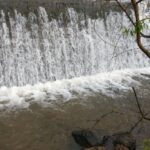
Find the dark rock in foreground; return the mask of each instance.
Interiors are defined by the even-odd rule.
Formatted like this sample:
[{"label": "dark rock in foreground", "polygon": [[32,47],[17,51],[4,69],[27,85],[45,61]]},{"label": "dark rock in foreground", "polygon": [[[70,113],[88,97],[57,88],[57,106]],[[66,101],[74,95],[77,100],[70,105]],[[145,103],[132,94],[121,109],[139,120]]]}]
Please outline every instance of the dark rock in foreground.
[{"label": "dark rock in foreground", "polygon": [[95,131],[87,130],[77,130],[72,132],[72,136],[74,137],[75,142],[79,145],[84,149],[88,149],[90,150],[93,146],[93,148],[109,150],[135,150],[136,148],[136,141],[134,137],[129,133],[128,132],[124,133],[114,134],[109,136],[104,135],[99,132],[94,130]]},{"label": "dark rock in foreground", "polygon": [[77,144],[79,144],[81,147],[88,148],[97,146],[102,145],[103,137],[103,135],[94,130],[95,131],[85,130],[76,130],[78,131],[74,131],[73,130],[72,135],[74,138]]}]

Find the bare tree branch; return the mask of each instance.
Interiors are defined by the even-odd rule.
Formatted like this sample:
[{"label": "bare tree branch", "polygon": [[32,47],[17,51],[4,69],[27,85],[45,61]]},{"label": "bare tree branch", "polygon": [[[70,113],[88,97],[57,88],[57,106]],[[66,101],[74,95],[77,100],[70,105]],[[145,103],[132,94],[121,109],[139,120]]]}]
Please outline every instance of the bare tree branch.
[{"label": "bare tree branch", "polygon": [[141,107],[141,105],[140,105],[138,97],[136,91],[134,87],[132,87],[132,91],[133,90],[136,102],[139,112],[142,118],[142,119],[150,121],[150,118],[146,116],[149,114],[147,113],[145,114]]},{"label": "bare tree branch", "polygon": [[131,128],[129,131],[129,133],[133,132],[133,130],[135,130],[139,124],[143,121],[143,120],[142,116]]},{"label": "bare tree branch", "polygon": [[119,1],[120,0],[116,0],[116,1],[119,6],[123,11],[126,15],[130,21],[134,26],[134,27],[136,30],[136,41],[138,46],[143,53],[149,58],[150,58],[150,51],[146,48],[143,46],[141,39],[141,37],[148,38],[150,38],[150,35],[146,35],[140,32],[142,31],[139,29],[140,21],[139,7],[138,4],[139,2],[140,4],[141,0],[139,0],[137,4],[136,0],[131,0],[131,3],[134,11],[135,19],[135,23],[133,20],[130,16],[127,11],[121,4]]},{"label": "bare tree branch", "polygon": [[[103,119],[108,116],[114,113],[119,114],[123,114],[121,113],[113,110],[109,112],[102,115],[99,119],[93,120],[92,121],[94,121],[95,122],[91,128],[91,129],[96,128],[94,127],[102,121],[102,119]],[[91,121],[91,120],[90,120],[90,121]]]},{"label": "bare tree branch", "polygon": [[145,0],[140,0],[136,2],[136,4],[140,3]]},{"label": "bare tree branch", "polygon": [[119,6],[123,11],[126,15],[132,24],[135,26],[135,24],[133,20],[128,13],[126,9],[126,8],[123,7],[119,1],[120,0],[116,0],[116,1]]},{"label": "bare tree branch", "polygon": [[139,29],[140,18],[139,15],[139,8],[137,3],[136,5],[136,0],[131,0],[131,1],[134,11],[136,23],[136,30],[137,28],[136,35],[136,40],[139,47],[143,52],[144,54],[150,58],[150,51],[143,46],[141,39],[141,33]]}]

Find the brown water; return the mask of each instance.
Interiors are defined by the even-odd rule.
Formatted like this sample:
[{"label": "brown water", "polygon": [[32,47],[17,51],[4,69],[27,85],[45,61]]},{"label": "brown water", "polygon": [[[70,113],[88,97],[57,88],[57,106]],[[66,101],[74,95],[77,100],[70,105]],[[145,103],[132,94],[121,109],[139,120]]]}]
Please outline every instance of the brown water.
[{"label": "brown water", "polygon": [[[8,112],[1,112],[0,121],[0,150],[79,150],[79,148],[74,142],[71,136],[71,132],[76,129],[80,128],[87,129],[87,128],[98,129],[111,133],[115,133],[119,131],[123,132],[129,130],[139,118],[134,98],[132,91],[127,93],[124,93],[120,91],[117,96],[123,95],[123,97],[117,98],[110,98],[100,94],[94,97],[89,97],[83,100],[84,99],[73,100],[67,103],[59,104],[57,103],[54,107],[43,108],[36,104],[31,105],[28,110],[20,110]],[[141,148],[140,142],[145,138],[150,136],[150,132],[149,127],[150,123],[146,122],[142,122],[139,126],[133,133],[137,136],[138,144]],[[150,91],[149,89],[142,90],[137,90],[139,97],[143,97],[141,103],[145,110],[149,108],[148,94]],[[101,120],[95,125],[97,119]],[[113,109],[114,112],[110,114]],[[109,115],[103,115],[108,114]]]}]

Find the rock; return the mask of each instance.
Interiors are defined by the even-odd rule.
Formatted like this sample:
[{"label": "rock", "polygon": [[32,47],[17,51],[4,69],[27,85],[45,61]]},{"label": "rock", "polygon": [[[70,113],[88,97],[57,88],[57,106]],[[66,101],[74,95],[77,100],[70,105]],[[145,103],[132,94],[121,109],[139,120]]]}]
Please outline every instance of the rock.
[{"label": "rock", "polygon": [[130,150],[126,147],[122,145],[118,144],[115,146],[115,150]]},{"label": "rock", "polygon": [[115,150],[114,139],[114,137],[112,136],[104,136],[103,139],[103,143],[102,141],[104,148],[105,146],[105,150]]},{"label": "rock", "polygon": [[95,149],[95,147],[83,149],[86,150],[104,150],[106,149],[102,146],[97,147]]},{"label": "rock", "polygon": [[95,147],[101,145],[102,145],[103,137],[104,136],[97,131],[95,129],[94,131],[86,130],[77,130],[72,132],[72,136],[73,136],[77,144],[78,144],[83,148],[88,148]]},{"label": "rock", "polygon": [[114,134],[113,136],[114,140],[114,144],[117,145],[118,144],[122,145],[126,147],[130,150],[135,150],[136,148],[136,140],[132,134],[127,132],[126,133],[122,133]]},{"label": "rock", "polygon": [[136,148],[136,141],[134,137],[129,133],[128,132],[124,133],[119,133],[108,136],[105,136],[104,133],[99,132],[95,130],[94,131],[86,130],[77,130],[72,132],[72,136],[73,136],[77,144],[81,146],[84,150],[135,150]]}]

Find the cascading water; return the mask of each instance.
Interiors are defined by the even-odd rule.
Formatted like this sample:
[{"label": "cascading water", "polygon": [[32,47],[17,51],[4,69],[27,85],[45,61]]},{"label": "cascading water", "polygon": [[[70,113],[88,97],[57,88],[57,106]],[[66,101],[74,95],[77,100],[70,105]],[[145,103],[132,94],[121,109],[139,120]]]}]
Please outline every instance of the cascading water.
[{"label": "cascading water", "polygon": [[118,69],[131,68],[137,68],[149,66],[149,61],[145,59],[136,47],[135,41],[131,38],[123,37],[121,27],[128,25],[128,21],[124,14],[113,12],[109,13],[106,19],[102,18],[92,19],[82,13],[77,13],[74,9],[70,8],[66,11],[67,17],[69,20],[67,24],[63,26],[64,19],[62,14],[60,14],[59,18],[50,20],[45,9],[39,6],[37,13],[30,12],[26,17],[14,9],[14,15],[13,17],[2,10],[0,20],[0,85],[12,86],[17,85],[35,84],[35,83],[61,79],[65,79],[82,76],[95,74],[97,73],[110,71]]},{"label": "cascading water", "polygon": [[[137,47],[134,39],[133,38],[122,33],[121,29],[125,26],[129,26],[129,22],[124,13],[117,11],[111,11],[103,13],[105,17],[101,17],[97,14],[96,18],[92,18],[84,13],[82,12],[77,12],[75,9],[71,8],[66,9],[65,15],[61,12],[57,18],[50,17],[50,15],[44,7],[40,7],[35,11],[31,11],[26,16],[16,10],[14,10],[13,16],[11,13],[1,10],[0,15],[0,86],[11,86],[11,88],[1,87],[0,90],[0,108],[14,107],[18,106],[23,107],[29,107],[30,102],[34,101],[46,104],[51,103],[51,101],[60,99],[67,100],[80,96],[92,94],[91,91],[96,92],[101,92],[110,95],[118,88],[126,90],[131,83],[133,84],[138,83],[132,79],[132,75],[142,76],[138,71],[133,71],[125,70],[111,74],[102,72],[107,72],[129,68],[135,69],[149,66],[150,62]],[[149,47],[149,41],[143,40],[144,44]],[[89,77],[87,75],[94,75],[99,73],[103,73],[98,75]],[[146,68],[142,72],[150,73]],[[75,78],[71,80],[59,80],[62,79],[69,79],[71,78]],[[44,84],[37,84],[36,83],[43,82],[47,82]],[[52,83],[46,81],[53,81],[58,80]],[[32,86],[27,84],[36,84],[36,85]],[[22,87],[14,87],[16,86],[24,86]],[[86,76],[88,77],[79,77],[81,76]],[[114,88],[111,90],[110,86]]]}]

